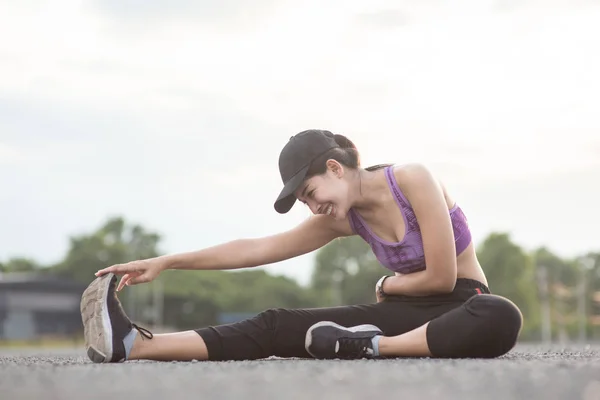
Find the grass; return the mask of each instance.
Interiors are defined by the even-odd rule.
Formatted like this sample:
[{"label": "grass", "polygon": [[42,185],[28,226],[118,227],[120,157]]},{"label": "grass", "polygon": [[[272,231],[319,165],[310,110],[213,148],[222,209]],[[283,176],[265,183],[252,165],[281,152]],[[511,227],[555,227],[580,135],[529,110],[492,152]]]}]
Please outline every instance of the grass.
[{"label": "grass", "polygon": [[41,338],[29,340],[0,340],[0,349],[13,348],[65,348],[80,347],[84,345],[83,337],[71,338],[44,337],[46,338]]}]

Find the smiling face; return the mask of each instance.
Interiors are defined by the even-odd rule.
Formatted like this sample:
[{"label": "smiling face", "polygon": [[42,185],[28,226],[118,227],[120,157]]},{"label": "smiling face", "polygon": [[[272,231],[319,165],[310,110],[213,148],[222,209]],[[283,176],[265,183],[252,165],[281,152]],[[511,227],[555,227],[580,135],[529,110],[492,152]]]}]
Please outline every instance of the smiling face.
[{"label": "smiling face", "polygon": [[323,174],[313,176],[305,180],[295,193],[298,200],[307,205],[314,214],[325,214],[333,216],[336,219],[344,219],[351,205],[349,198],[349,190],[350,186],[345,169],[340,163],[334,160],[327,160],[327,171]]}]

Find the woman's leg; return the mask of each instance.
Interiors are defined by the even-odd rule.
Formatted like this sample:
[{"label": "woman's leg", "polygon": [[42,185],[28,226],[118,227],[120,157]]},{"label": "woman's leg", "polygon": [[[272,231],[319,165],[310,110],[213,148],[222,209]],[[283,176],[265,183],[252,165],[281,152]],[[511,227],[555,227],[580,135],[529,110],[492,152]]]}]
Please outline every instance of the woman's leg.
[{"label": "woman's leg", "polygon": [[386,356],[401,356],[450,357],[457,358],[466,357],[491,358],[500,356],[511,350],[515,345],[522,328],[523,318],[519,309],[508,299],[490,294],[483,294],[471,298],[458,308],[450,311],[414,330],[398,336],[381,338],[379,345],[380,354]]},{"label": "woman's leg", "polygon": [[[346,328],[333,323],[322,322],[309,329],[307,335],[311,354],[317,358],[359,358],[368,354],[393,357],[490,358],[501,356],[513,348],[521,331],[523,319],[520,310],[509,300],[499,296],[488,294],[481,294],[469,298],[464,304],[437,317],[413,330],[394,336],[383,336],[383,332],[374,329],[358,332],[352,332],[353,327]],[[373,346],[370,352],[366,352],[369,346]]]},{"label": "woman's leg", "polygon": [[427,339],[430,350],[434,357],[447,358],[494,358],[506,354],[515,346],[523,325],[523,317],[521,312],[515,304],[506,298],[491,294],[482,294],[471,298],[458,308],[432,320],[427,327]]},{"label": "woman's leg", "polygon": [[380,356],[387,357],[428,357],[432,356],[427,339],[427,328],[430,322],[428,322],[423,325],[411,331],[400,335],[388,337],[381,337],[378,342],[378,352]]},{"label": "woman's leg", "polygon": [[95,280],[83,294],[81,305],[88,356],[95,362],[117,362],[134,359],[165,360],[242,360],[265,358],[271,356],[290,357],[341,358],[382,356],[488,357],[502,355],[514,346],[522,321],[521,314],[511,302],[498,296],[484,295],[475,296],[476,290],[458,283],[454,293],[445,296],[387,301],[375,304],[309,309],[273,309],[267,310],[250,319],[236,323],[171,334],[154,335],[132,324],[125,314],[116,295],[116,276],[109,274]]},{"label": "woman's leg", "polygon": [[136,337],[129,356],[126,360],[144,360],[167,361],[187,361],[196,360],[200,361],[208,359],[208,352],[205,344],[203,340],[194,330],[173,333],[159,334],[154,334],[151,340],[146,340],[140,333]]},{"label": "woman's leg", "polygon": [[388,335],[397,335],[413,330],[431,319],[459,306],[462,302],[455,300],[438,303],[432,302],[423,305],[393,301],[374,304],[308,309],[271,309],[264,311],[252,318],[236,323],[176,333],[153,335],[149,332],[132,324],[122,308],[115,291],[117,280],[114,275],[108,274],[93,281],[82,296],[81,309],[88,356],[95,362],[117,362],[136,359],[161,360],[234,360],[266,358],[270,356],[311,358],[305,347],[306,333],[311,326],[320,321],[333,321],[345,326],[368,324],[376,325]]},{"label": "woman's leg", "polygon": [[[495,295],[482,295],[474,297],[458,307],[410,331],[394,336],[381,336],[377,342],[377,351],[379,356],[390,357],[495,357],[505,354],[514,346],[522,326],[522,315],[516,306],[508,300]],[[147,341],[139,334],[128,359],[173,360],[208,360],[208,352],[205,342],[195,330],[175,333],[155,335],[152,341]],[[326,312],[340,312],[340,310],[321,309]],[[300,350],[296,348],[292,352]],[[290,312],[295,310],[285,310]]]}]

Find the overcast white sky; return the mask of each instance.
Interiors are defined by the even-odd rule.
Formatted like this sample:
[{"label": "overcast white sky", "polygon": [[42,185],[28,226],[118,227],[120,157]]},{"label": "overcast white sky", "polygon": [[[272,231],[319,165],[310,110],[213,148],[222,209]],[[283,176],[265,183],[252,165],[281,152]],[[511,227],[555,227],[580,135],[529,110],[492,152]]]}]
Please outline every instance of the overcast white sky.
[{"label": "overcast white sky", "polygon": [[[164,234],[163,250],[170,253],[198,249],[240,237],[257,237],[288,229],[308,216],[308,209],[299,206],[283,217],[272,209],[281,184],[277,168],[279,151],[293,133],[310,128],[322,128],[346,135],[357,143],[365,164],[420,161],[438,172],[467,214],[477,242],[493,230],[509,231],[517,242],[528,249],[545,244],[564,257],[600,248],[600,188],[600,1],[396,1],[172,0],[0,1],[0,260],[23,255],[45,263],[58,261],[68,248],[68,236],[93,230],[114,214]],[[308,282],[314,253],[268,268]]]}]

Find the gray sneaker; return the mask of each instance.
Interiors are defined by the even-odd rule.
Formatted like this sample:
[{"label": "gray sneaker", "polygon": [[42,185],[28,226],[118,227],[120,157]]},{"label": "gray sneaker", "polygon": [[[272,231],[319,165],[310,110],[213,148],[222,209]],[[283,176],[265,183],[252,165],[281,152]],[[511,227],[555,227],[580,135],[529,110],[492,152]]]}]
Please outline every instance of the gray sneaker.
[{"label": "gray sneaker", "polygon": [[347,328],[333,322],[328,321],[324,321],[315,324],[308,329],[305,339],[305,348],[310,355],[317,359],[349,359],[374,358],[374,353],[372,343],[372,338],[378,335],[383,335],[382,331],[377,327],[373,325],[360,325]]},{"label": "gray sneaker", "polygon": [[142,336],[151,339],[153,336],[151,332],[132,323],[126,314],[116,294],[116,288],[117,278],[112,272],[94,280],[83,293],[80,306],[84,330],[85,346],[88,357],[95,363],[101,363],[122,362],[126,360],[126,352],[123,340],[134,328],[138,330]]}]

